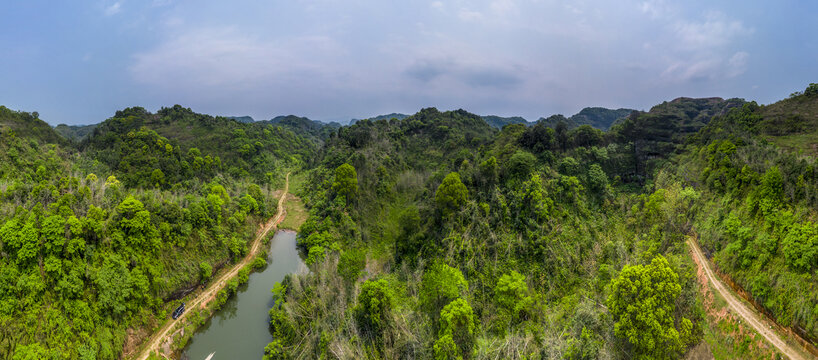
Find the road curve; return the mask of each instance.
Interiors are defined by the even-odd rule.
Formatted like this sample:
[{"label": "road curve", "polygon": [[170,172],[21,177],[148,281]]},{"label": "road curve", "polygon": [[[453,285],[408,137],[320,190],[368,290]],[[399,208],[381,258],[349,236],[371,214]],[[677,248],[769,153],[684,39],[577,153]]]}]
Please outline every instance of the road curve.
[{"label": "road curve", "polygon": [[793,360],[803,360],[805,359],[800,352],[792,347],[767,325],[757,313],[745,305],[741,300],[734,296],[715,274],[711,269],[708,261],[697,244],[692,238],[688,238],[687,243],[694,258],[704,270],[709,281],[718,292],[725,300],[731,309],[742,318],[750,325],[770,343],[786,356]]},{"label": "road curve", "polygon": [[[285,188],[279,199],[276,214],[273,218],[269,219],[259,231],[256,236],[250,250],[243,260],[235,265],[216,279],[212,280],[209,286],[201,293],[193,299],[188,302],[187,308],[192,310],[196,308],[207,301],[223,288],[227,281],[237,275],[240,269],[254,260],[263,241],[264,237],[280,223],[286,214],[283,206],[288,190],[290,173],[287,173],[285,179]],[[135,359],[142,360],[146,360],[152,352],[160,353],[160,348],[163,343],[167,341],[167,337],[175,333],[175,324],[182,324],[189,312],[186,311],[175,320],[169,321],[151,337],[148,343]]]}]

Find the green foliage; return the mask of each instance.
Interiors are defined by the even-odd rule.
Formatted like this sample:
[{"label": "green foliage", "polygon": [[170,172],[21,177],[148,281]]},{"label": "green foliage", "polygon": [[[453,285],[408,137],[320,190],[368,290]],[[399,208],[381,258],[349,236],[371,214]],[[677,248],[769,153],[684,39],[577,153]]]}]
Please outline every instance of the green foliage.
[{"label": "green foliage", "polygon": [[422,278],[419,296],[419,305],[430,314],[437,314],[442,308],[453,300],[461,297],[468,288],[468,284],[460,271],[443,263],[434,263],[424,273]]},{"label": "green foliage", "polygon": [[345,197],[349,201],[353,199],[356,195],[358,190],[358,182],[356,170],[352,165],[345,163],[335,169],[335,179],[332,185],[332,189],[339,195]]},{"label": "green foliage", "polygon": [[525,151],[518,150],[509,158],[506,170],[509,175],[512,179],[526,179],[532,171],[537,161],[533,154]]},{"label": "green foliage", "polygon": [[808,87],[804,90],[803,94],[806,96],[813,96],[818,95],[818,83],[810,83]]},{"label": "green foliage", "polygon": [[468,191],[465,185],[461,181],[460,176],[457,172],[452,172],[445,177],[435,192],[435,201],[438,209],[445,215],[458,211],[465,202],[468,195]]},{"label": "green foliage", "polygon": [[604,193],[608,185],[608,177],[599,164],[593,164],[589,167],[588,174],[588,181],[589,189],[596,194],[600,194]]},{"label": "green foliage", "polygon": [[212,275],[212,267],[209,263],[205,262],[201,262],[199,265],[200,274],[201,278],[204,282],[208,281]]},{"label": "green foliage", "polygon": [[676,330],[674,315],[677,298],[681,290],[676,272],[671,269],[665,257],[657,256],[647,265],[631,265],[624,267],[618,277],[611,281],[611,294],[606,303],[615,319],[614,332],[618,337],[625,339],[632,348],[634,357],[644,359],[675,358],[683,348],[678,328]]},{"label": "green foliage", "polygon": [[357,304],[354,309],[358,326],[361,328],[363,333],[373,338],[379,338],[389,328],[391,321],[391,312],[394,305],[393,295],[391,290],[387,281],[383,279],[376,280],[368,280],[362,284],[360,292],[357,299]]},{"label": "green foliage", "polygon": [[467,301],[461,298],[452,301],[441,310],[440,315],[440,325],[438,333],[438,339],[434,345],[435,359],[471,359],[475,344],[475,337],[476,325],[473,310]]},{"label": "green foliage", "polygon": [[782,251],[789,265],[794,269],[800,271],[812,271],[818,264],[818,225],[811,222],[805,222],[807,223],[795,224],[791,226],[782,240]]},{"label": "green foliage", "polygon": [[518,306],[521,304],[528,295],[529,290],[524,276],[515,271],[511,271],[511,272],[500,277],[494,289],[495,298],[500,306],[510,311],[515,312],[520,310]]},{"label": "green foliage", "polygon": [[337,267],[337,272],[342,278],[348,282],[355,282],[360,276],[366,265],[366,252],[362,249],[351,249],[341,253]]}]

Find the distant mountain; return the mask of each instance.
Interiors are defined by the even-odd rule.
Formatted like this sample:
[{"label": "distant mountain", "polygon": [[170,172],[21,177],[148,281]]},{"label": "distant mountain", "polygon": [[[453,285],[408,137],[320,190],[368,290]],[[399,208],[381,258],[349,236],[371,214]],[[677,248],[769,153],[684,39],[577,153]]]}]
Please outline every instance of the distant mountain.
[{"label": "distant mountain", "polygon": [[336,129],[341,127],[341,124],[334,122],[326,123],[319,121],[310,119],[306,117],[301,117],[294,115],[287,115],[285,116],[277,116],[269,120],[259,121],[275,125],[283,126],[291,129],[297,132],[308,133],[319,138],[323,139]]},{"label": "distant mountain", "polygon": [[587,107],[571,117],[571,120],[577,124],[577,126],[587,124],[602,130],[607,130],[615,121],[626,117],[636,110],[621,108],[616,110],[599,107]]},{"label": "distant mountain", "polygon": [[228,119],[232,119],[237,121],[241,123],[252,123],[256,121],[250,116],[227,116]]},{"label": "distant mountain", "polygon": [[525,119],[521,117],[517,116],[511,117],[503,117],[492,115],[486,116],[481,116],[483,120],[491,126],[498,129],[502,129],[505,125],[514,124],[524,124],[529,125],[529,122]]},{"label": "distant mountain", "polygon": [[554,128],[559,122],[563,122],[567,125],[568,129],[576,128],[582,125],[590,125],[595,128],[602,130],[607,130],[618,120],[626,117],[636,110],[621,108],[616,110],[599,107],[586,107],[576,114],[568,118],[560,114],[550,116],[547,118],[540,118],[536,122],[544,122],[549,127]]},{"label": "distant mountain", "polygon": [[[402,120],[410,116],[405,114],[399,113],[391,113],[389,114],[379,115],[374,117],[366,118],[366,120],[376,121],[381,120],[390,120],[393,118],[395,118],[399,120]],[[355,124],[357,122],[365,119],[351,119],[349,123],[349,125]]]},{"label": "distant mountain", "polygon": [[538,123],[542,123],[548,127],[552,128],[556,128],[557,124],[561,122],[566,124],[568,129],[573,129],[581,125],[576,123],[572,118],[567,118],[561,114],[550,115],[547,119],[542,117],[535,122]]},{"label": "distant mountain", "polygon": [[81,141],[89,135],[91,134],[98,124],[86,125],[73,125],[59,124],[53,129],[59,134],[67,139],[78,142]]}]

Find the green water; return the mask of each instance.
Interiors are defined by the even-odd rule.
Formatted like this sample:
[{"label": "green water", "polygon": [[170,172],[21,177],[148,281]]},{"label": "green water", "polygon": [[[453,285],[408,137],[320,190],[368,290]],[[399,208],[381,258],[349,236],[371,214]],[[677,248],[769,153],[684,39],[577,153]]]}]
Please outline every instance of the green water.
[{"label": "green water", "polygon": [[261,272],[251,274],[248,283],[233,297],[209,320],[196,333],[183,351],[182,359],[203,360],[213,353],[211,360],[232,359],[262,359],[263,349],[272,339],[268,326],[268,311],[273,304],[271,290],[274,283],[283,279],[286,274],[306,269],[296,249],[296,233],[291,231],[278,231],[271,242],[268,258],[268,266]]}]

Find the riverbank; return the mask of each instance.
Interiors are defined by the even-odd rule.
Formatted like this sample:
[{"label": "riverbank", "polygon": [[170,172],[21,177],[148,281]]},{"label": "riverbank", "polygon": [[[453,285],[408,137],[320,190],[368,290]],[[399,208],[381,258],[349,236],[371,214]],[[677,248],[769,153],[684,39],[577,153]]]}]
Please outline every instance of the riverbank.
[{"label": "riverbank", "polygon": [[186,335],[191,336],[194,330],[200,326],[234,293],[238,290],[239,280],[247,277],[253,267],[260,265],[256,259],[262,244],[270,232],[274,233],[277,226],[286,216],[284,202],[289,189],[289,172],[285,178],[285,188],[279,199],[276,215],[263,224],[259,230],[247,255],[240,261],[212,280],[205,290],[200,293],[187,303],[188,310],[175,320],[168,319],[165,323],[150,339],[134,358],[139,360],[168,358],[173,356],[175,352],[181,349],[186,341]]}]

